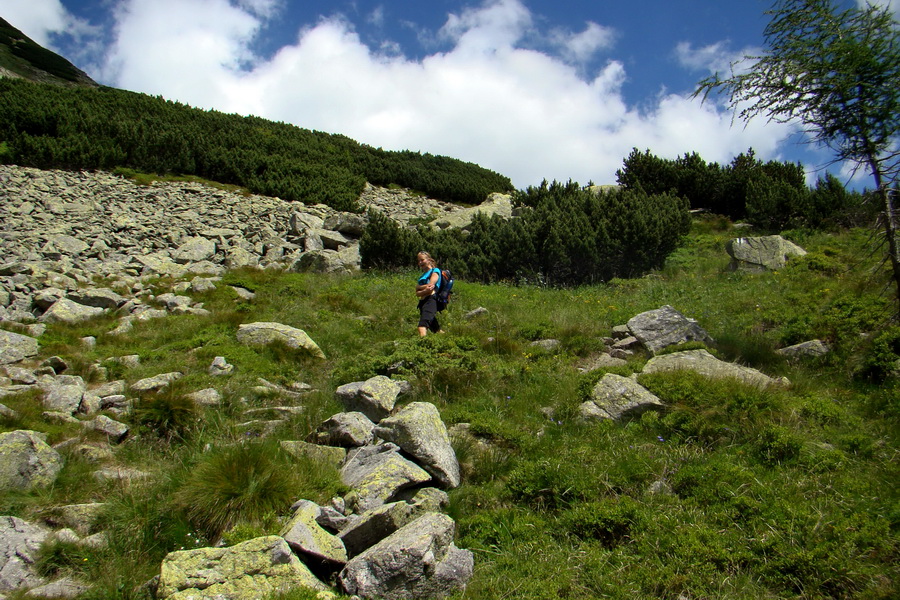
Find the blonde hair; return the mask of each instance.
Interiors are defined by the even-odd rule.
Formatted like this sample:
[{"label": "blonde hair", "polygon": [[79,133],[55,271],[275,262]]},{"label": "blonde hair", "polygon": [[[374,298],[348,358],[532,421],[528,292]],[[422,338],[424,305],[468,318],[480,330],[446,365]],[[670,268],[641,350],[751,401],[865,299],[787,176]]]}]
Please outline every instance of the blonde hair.
[{"label": "blonde hair", "polygon": [[427,251],[422,251],[417,254],[417,258],[424,258],[428,264],[430,268],[436,268],[436,262],[433,258]]}]

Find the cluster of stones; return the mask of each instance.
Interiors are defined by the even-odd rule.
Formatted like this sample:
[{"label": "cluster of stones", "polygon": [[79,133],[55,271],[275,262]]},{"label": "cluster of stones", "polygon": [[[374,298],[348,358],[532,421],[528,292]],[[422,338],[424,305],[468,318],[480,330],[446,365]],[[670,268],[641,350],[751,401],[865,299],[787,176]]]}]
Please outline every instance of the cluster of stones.
[{"label": "cluster of stones", "polygon": [[[787,378],[773,378],[755,369],[718,359],[705,349],[689,350],[659,355],[661,351],[672,346],[689,342],[700,342],[711,347],[716,343],[695,320],[686,317],[669,305],[642,313],[631,318],[626,324],[614,328],[608,352],[590,365],[589,369],[625,365],[627,357],[640,350],[652,355],[639,373],[624,377],[613,373],[606,373],[592,389],[591,397],[581,405],[579,413],[585,419],[608,419],[619,420],[633,418],[649,410],[660,410],[665,406],[661,400],[636,381],[640,373],[654,373],[676,371],[692,371],[712,379],[734,379],[753,386],[762,387],[791,385]],[[790,359],[796,360],[821,356],[829,351],[828,347],[818,339],[781,349],[780,353]]]},{"label": "cluster of stones", "polygon": [[[335,393],[346,409],[321,424],[312,441],[282,441],[283,450],[333,464],[351,492],[323,507],[302,499],[292,507],[293,515],[279,535],[258,538],[227,548],[200,548],[170,553],[162,564],[160,576],[154,584],[158,598],[225,598],[254,597],[299,586],[319,590],[326,596],[331,588],[322,581],[335,581],[341,591],[364,598],[428,598],[446,595],[463,588],[472,574],[473,554],[454,545],[455,523],[442,511],[448,504],[446,490],[460,485],[460,469],[448,435],[435,405],[418,401],[397,408],[397,400],[410,384],[381,376],[340,386]],[[60,357],[51,357],[32,369],[24,359],[4,365],[3,395],[39,388],[45,418],[76,423],[106,435],[109,444],[121,443],[128,435],[128,427],[97,411],[123,415],[131,409],[132,396],[160,391],[181,376],[181,372],[163,373],[127,385],[123,379],[89,386],[79,377],[63,374],[68,367]],[[35,597],[72,597],[84,592],[86,584],[68,579],[47,582],[30,569],[39,546],[51,539],[94,546],[105,544],[104,533],[92,531],[102,503],[57,508],[58,516],[45,523],[29,523],[15,517],[0,518],[0,592],[27,589]],[[42,433],[22,430],[0,434],[0,489],[27,489],[51,485],[62,467],[61,448],[67,446],[88,460],[101,464],[114,459],[109,445],[72,439],[50,448]],[[240,325],[237,340],[250,346],[277,342],[324,358],[324,353],[305,332],[279,323],[260,322]],[[122,467],[103,467],[94,472],[97,479],[135,480],[149,474]],[[198,404],[216,404],[220,398],[214,387],[187,394]],[[300,398],[304,384],[290,390],[261,380],[262,387],[281,396]],[[217,357],[209,367],[211,374],[226,375],[232,371],[224,357]],[[112,359],[130,368],[140,364],[136,355]],[[281,407],[287,416],[300,407]]]},{"label": "cluster of stones", "polygon": [[[155,183],[146,187],[108,173],[51,171],[0,165],[0,186],[4,211],[4,230],[0,234],[0,319],[23,321],[46,310],[52,301],[100,278],[111,278],[119,282],[117,292],[140,291],[142,276],[220,275],[227,268],[252,267],[321,272],[351,271],[360,268],[359,239],[368,221],[365,214],[338,212],[323,204],[310,205],[262,196],[241,194],[196,183]],[[382,212],[400,223],[440,220],[442,226],[468,224],[475,212],[511,214],[510,197],[495,194],[480,208],[461,208],[407,192],[367,185],[359,199],[360,206]],[[105,307],[118,302],[117,296],[92,300]]]},{"label": "cluster of stones", "polygon": [[157,598],[208,598],[249,597],[300,586],[326,592],[330,589],[322,580],[335,579],[340,591],[363,598],[429,598],[445,596],[463,588],[473,572],[473,555],[453,544],[455,524],[443,511],[449,501],[445,490],[460,485],[459,466],[446,429],[434,404],[417,401],[395,409],[397,399],[410,385],[381,376],[340,386],[335,393],[346,409],[323,422],[311,441],[282,441],[282,447],[292,455],[304,454],[334,465],[350,492],[323,507],[305,499],[297,501],[280,535],[254,539],[228,548],[201,548],[170,553],[163,562],[157,586]]}]

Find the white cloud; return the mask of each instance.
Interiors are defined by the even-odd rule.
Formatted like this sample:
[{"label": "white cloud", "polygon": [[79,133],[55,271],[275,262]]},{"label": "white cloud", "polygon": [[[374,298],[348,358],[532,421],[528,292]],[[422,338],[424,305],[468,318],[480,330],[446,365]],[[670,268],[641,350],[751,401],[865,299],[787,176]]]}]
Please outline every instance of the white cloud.
[{"label": "white cloud", "polygon": [[739,51],[728,50],[728,41],[722,41],[698,48],[694,47],[692,43],[684,41],[677,44],[675,50],[675,58],[681,66],[694,71],[707,71],[711,74],[718,73],[724,77],[730,76],[731,72],[740,73],[750,67],[751,63],[743,57],[759,55],[762,50],[755,48],[746,48]]},{"label": "white cloud", "polygon": [[565,57],[576,63],[583,63],[590,59],[600,50],[611,48],[617,36],[612,28],[604,27],[593,22],[588,22],[584,31],[574,34],[561,29],[555,29],[550,34],[552,42],[561,48]]},{"label": "white cloud", "polygon": [[262,23],[260,18],[223,0],[129,0],[117,5],[114,17],[116,22],[115,41],[110,49],[101,79],[128,89],[163,95],[170,98],[213,106],[243,66],[253,62],[254,58],[248,47]]},{"label": "white cloud", "polygon": [[[391,40],[381,40],[377,49],[365,44],[345,17],[333,16],[298,30],[296,40],[265,60],[253,54],[250,48],[284,4],[271,0],[120,0],[114,13],[115,27],[99,79],[104,83],[221,111],[256,115],[326,132],[339,133],[376,147],[441,154],[476,163],[508,176],[521,188],[548,179],[609,183],[632,147],[647,148],[665,158],[697,150],[708,161],[726,162],[752,145],[761,157],[773,157],[790,129],[761,122],[731,128],[731,115],[712,103],[703,104],[679,95],[660,95],[646,111],[627,105],[621,90],[628,78],[623,63],[613,60],[589,73],[579,60],[611,46],[615,34],[609,29],[590,22],[581,33],[540,32],[522,0],[486,0],[480,6],[449,15],[438,35],[444,48],[419,59],[408,59]],[[725,50],[696,51],[688,44],[682,50],[685,65],[706,65]],[[555,39],[556,54],[533,49]],[[59,2],[32,0],[50,6]]]},{"label": "white cloud", "polygon": [[30,0],[26,2],[19,0],[0,0],[0,15],[11,24],[40,45],[45,46],[49,44],[51,33],[62,31],[66,27],[68,13],[59,0]]},{"label": "white cloud", "polygon": [[895,19],[900,19],[900,0],[857,0],[858,7],[865,8],[868,4],[881,6],[885,7],[894,14]]},{"label": "white cloud", "polygon": [[70,14],[59,0],[0,0],[0,14],[7,21],[41,46],[54,49],[53,36],[64,32],[77,40],[84,37],[96,34],[95,28],[90,27],[86,21],[77,18]]}]

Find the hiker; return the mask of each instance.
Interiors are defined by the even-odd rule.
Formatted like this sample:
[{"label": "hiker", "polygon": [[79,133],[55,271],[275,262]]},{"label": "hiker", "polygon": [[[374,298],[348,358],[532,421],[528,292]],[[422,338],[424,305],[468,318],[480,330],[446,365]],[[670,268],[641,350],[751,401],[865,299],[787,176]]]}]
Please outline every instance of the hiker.
[{"label": "hiker", "polygon": [[418,325],[418,334],[424,337],[429,329],[435,333],[443,333],[437,319],[438,308],[435,295],[441,279],[441,271],[437,267],[435,262],[428,252],[421,251],[417,255],[418,266],[425,271],[418,279],[416,289],[416,295],[419,299],[418,306],[420,313],[420,319]]}]

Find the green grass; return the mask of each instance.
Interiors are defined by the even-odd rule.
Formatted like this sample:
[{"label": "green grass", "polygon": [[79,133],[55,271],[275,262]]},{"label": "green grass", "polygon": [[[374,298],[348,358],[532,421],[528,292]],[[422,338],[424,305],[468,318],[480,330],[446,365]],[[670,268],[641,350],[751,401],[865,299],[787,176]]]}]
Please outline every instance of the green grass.
[{"label": "green grass", "polygon": [[[451,492],[450,514],[457,521],[457,544],[476,553],[476,573],[460,598],[827,598],[885,600],[900,595],[900,465],[897,461],[900,385],[886,377],[898,353],[896,330],[886,326],[894,306],[881,292],[886,280],[866,251],[867,232],[791,233],[811,254],[778,272],[757,274],[729,272],[723,243],[738,233],[721,221],[701,223],[661,270],[639,279],[568,289],[473,284],[459,277],[451,307],[440,316],[447,335],[417,338],[413,273],[327,276],[249,270],[231,273],[202,299],[211,317],[179,316],[141,324],[123,338],[100,335],[115,326],[111,318],[76,326],[51,325],[42,340],[42,355],[63,355],[74,373],[87,377],[92,363],[114,355],[139,354],[138,368],[110,367],[110,374],[130,382],[170,370],[185,373],[167,392],[138,398],[130,440],[115,448],[110,462],[151,472],[150,483],[130,486],[90,484],[90,464],[67,455],[67,466],[52,489],[0,495],[6,513],[37,519],[59,504],[105,500],[110,549],[86,556],[63,544],[49,550],[42,567],[55,572],[88,573],[98,586],[87,597],[138,598],[166,552],[222,538],[229,543],[276,531],[290,504],[300,497],[322,502],[342,492],[333,471],[316,464],[285,463],[276,441],[305,438],[340,408],[332,392],[341,384],[391,372],[411,382],[413,391],[402,401],[433,401],[447,424],[468,423],[472,437],[454,436],[464,484]],[[639,375],[639,381],[664,400],[667,410],[622,423],[581,423],[577,408],[603,372],[581,373],[576,367],[602,348],[601,338],[637,313],[667,304],[696,320],[717,340],[715,355],[792,380],[789,389],[763,391],[732,381],[713,381],[691,374]],[[283,347],[249,348],[236,342],[238,324],[273,320],[306,330],[328,357],[320,361]],[[53,442],[83,435],[78,427],[45,424],[36,394],[3,398],[20,416],[2,427],[44,430]],[[265,441],[246,441],[244,410],[297,402],[305,408]],[[824,339],[834,350],[823,359],[790,363],[773,352],[782,346],[812,338]],[[299,401],[255,392],[259,377],[284,385],[302,380],[316,390]],[[179,402],[184,392],[215,386],[224,397],[221,407],[196,409]],[[209,376],[206,367],[220,354],[236,367],[225,379]],[[625,375],[639,371],[647,357],[641,355],[610,371]],[[547,337],[562,341],[558,351],[538,350],[529,343]],[[240,301],[226,284],[243,286],[257,293],[253,301]],[[87,351],[78,341],[84,335],[97,335],[97,346]],[[464,315],[479,306],[489,312],[471,320]],[[172,281],[147,282],[163,291]]]}]

